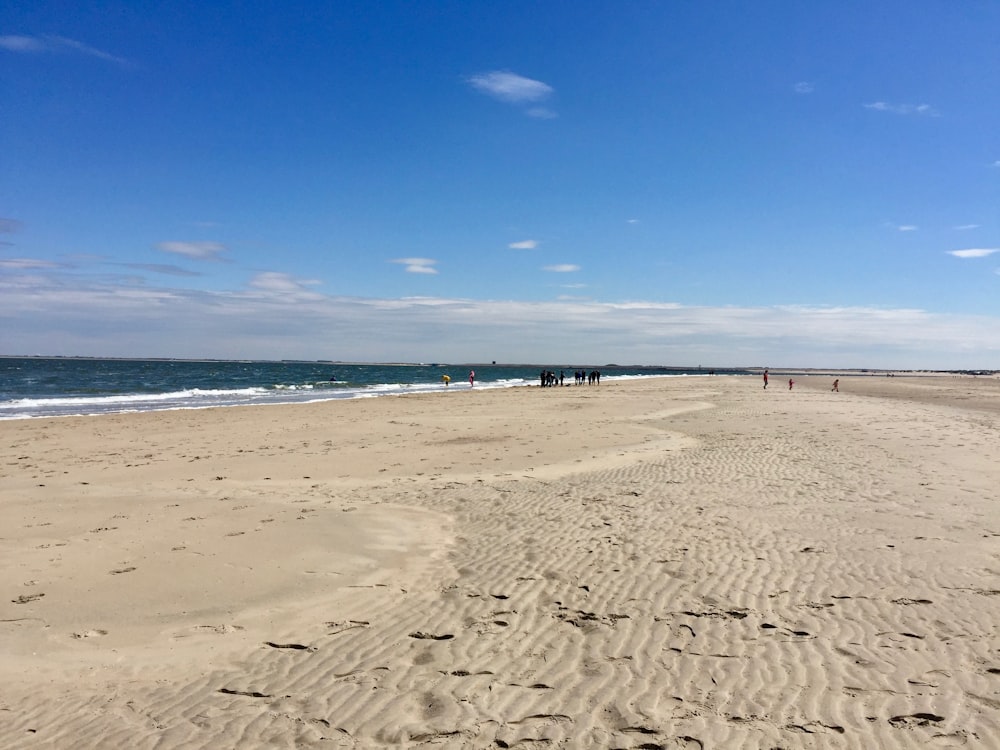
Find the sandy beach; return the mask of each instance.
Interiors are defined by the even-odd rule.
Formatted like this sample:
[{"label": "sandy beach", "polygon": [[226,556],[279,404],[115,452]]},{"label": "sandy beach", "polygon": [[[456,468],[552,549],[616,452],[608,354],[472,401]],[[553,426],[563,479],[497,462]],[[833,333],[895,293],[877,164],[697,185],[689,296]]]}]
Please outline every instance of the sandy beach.
[{"label": "sandy beach", "polygon": [[756,377],[659,378],[580,387],[480,390],[272,407],[233,408],[0,422],[0,545],[4,590],[0,608],[0,748],[691,748],[1000,748],[1000,379],[963,377],[842,377],[836,394],[828,376],[773,378],[766,392]]}]

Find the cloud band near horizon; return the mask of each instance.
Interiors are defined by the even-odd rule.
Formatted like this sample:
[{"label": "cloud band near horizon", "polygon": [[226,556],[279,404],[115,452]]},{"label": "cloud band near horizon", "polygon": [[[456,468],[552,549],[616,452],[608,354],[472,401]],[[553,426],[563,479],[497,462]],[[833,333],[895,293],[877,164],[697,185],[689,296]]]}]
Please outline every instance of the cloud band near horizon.
[{"label": "cloud band near horizon", "polygon": [[937,313],[922,310],[784,305],[767,307],[717,307],[647,302],[602,302],[578,300],[522,302],[425,297],[390,299],[329,296],[316,291],[319,282],[261,273],[243,291],[213,292],[94,282],[69,284],[27,269],[0,277],[0,313],[5,325],[4,354],[242,358],[352,359],[358,361],[614,361],[631,364],[749,365],[779,362],[796,366],[919,369],[1000,369],[1000,326],[994,317]]}]

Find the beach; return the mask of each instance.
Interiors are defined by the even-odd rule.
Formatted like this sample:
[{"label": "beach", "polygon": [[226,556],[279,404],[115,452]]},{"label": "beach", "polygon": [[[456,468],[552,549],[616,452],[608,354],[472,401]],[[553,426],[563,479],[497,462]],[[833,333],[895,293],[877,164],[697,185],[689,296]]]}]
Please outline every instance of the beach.
[{"label": "beach", "polygon": [[795,376],[795,388],[775,374],[766,392],[755,376],[673,377],[560,388],[518,387],[299,404],[0,421],[0,519],[4,588],[0,609],[0,748],[851,748],[1000,747],[1000,379],[984,377],[840,377],[840,392],[831,392],[832,376]]}]

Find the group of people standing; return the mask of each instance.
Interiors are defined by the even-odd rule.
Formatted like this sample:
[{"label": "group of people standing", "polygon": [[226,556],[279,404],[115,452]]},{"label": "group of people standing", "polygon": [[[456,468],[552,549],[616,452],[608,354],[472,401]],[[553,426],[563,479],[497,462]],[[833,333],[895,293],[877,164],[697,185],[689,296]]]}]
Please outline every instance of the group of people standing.
[{"label": "group of people standing", "polygon": [[[541,387],[548,387],[563,386],[565,383],[565,373],[561,369],[558,374],[551,370],[542,370],[540,374],[540,383]],[[576,385],[586,384],[595,385],[600,385],[600,371],[594,370],[589,373],[584,370],[579,370],[574,372],[574,380]]]}]

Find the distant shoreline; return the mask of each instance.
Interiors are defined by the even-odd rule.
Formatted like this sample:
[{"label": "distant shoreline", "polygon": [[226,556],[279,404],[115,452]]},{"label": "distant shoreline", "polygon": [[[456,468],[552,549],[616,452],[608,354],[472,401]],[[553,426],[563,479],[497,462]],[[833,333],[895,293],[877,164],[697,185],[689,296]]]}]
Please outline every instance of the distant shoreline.
[{"label": "distant shoreline", "polygon": [[977,376],[1000,376],[1000,369],[941,369],[847,368],[818,368],[788,366],[776,367],[733,365],[718,365],[714,366],[694,365],[687,366],[671,365],[606,363],[602,364],[565,363],[561,364],[521,362],[435,362],[357,361],[317,359],[235,359],[213,358],[153,357],[129,357],[74,355],[36,355],[0,354],[0,359],[62,360],[141,362],[220,363],[315,364],[342,366],[459,367],[476,367],[521,368],[528,367],[601,368],[650,369],[682,372],[701,371],[708,373],[718,370],[728,371],[740,370],[753,374],[761,374],[766,370],[774,374],[782,374],[856,376],[884,376],[888,375],[915,376],[966,375]]}]

